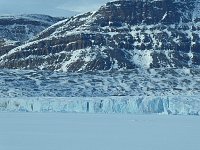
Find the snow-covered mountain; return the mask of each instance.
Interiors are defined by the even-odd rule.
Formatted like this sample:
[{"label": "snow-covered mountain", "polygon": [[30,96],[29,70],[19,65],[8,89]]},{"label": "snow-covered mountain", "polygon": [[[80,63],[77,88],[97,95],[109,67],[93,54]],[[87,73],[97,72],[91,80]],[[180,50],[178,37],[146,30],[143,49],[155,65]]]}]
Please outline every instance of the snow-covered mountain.
[{"label": "snow-covered mountain", "polygon": [[0,57],[0,64],[1,68],[13,68],[36,69],[45,69],[67,71],[109,70],[129,69],[140,68],[186,68],[190,67],[195,68],[200,66],[200,55],[199,50],[200,44],[199,29],[200,21],[199,4],[200,0],[125,0],[118,0],[106,4],[96,11],[87,13],[70,18],[55,24],[45,30],[30,42],[26,44],[13,49],[6,54]]},{"label": "snow-covered mountain", "polygon": [[[29,40],[28,42],[9,51],[1,50],[0,63],[0,68],[7,68],[0,70],[0,111],[60,112],[80,112],[103,113],[154,113],[194,115],[200,115],[200,50],[200,0],[119,0],[108,3],[95,12],[90,12],[69,18],[56,23],[51,26],[53,18],[46,16],[23,16],[26,21],[25,25],[10,25],[9,29],[13,26],[17,34],[7,40],[0,43],[6,43],[8,46],[17,45],[18,41],[23,42]],[[31,25],[27,26],[29,18],[31,18]],[[21,26],[23,26],[23,30],[25,34],[21,34]],[[34,37],[32,36],[44,29],[47,28]],[[6,24],[13,23],[9,19]],[[23,19],[18,21],[23,24]],[[21,69],[33,69],[31,70],[19,70]],[[6,39],[6,32],[3,32]]]},{"label": "snow-covered mountain", "polygon": [[55,23],[61,20],[63,18],[58,18],[45,15],[34,14],[30,14],[28,15],[8,16],[0,16],[0,55],[2,55],[6,53],[13,48],[14,48],[33,38],[33,37],[39,33],[43,30]]}]

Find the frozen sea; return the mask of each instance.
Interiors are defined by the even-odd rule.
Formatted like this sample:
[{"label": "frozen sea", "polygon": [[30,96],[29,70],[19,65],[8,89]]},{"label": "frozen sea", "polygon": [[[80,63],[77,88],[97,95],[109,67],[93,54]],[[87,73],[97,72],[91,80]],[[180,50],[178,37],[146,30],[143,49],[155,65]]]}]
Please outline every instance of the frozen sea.
[{"label": "frozen sea", "polygon": [[100,114],[58,113],[0,113],[0,150],[132,150],[196,150],[200,150],[200,116],[183,116],[161,115],[150,115]]}]

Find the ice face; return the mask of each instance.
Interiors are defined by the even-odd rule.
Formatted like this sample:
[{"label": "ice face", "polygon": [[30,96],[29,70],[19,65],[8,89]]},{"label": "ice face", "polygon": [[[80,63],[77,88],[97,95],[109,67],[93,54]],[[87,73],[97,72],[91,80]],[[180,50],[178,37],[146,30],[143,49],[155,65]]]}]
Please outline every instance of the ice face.
[{"label": "ice face", "polygon": [[43,71],[38,71],[6,70],[0,70],[0,111],[34,112],[71,112],[106,113],[120,113],[147,114],[151,113],[168,114],[182,114],[186,115],[188,114],[199,115],[200,109],[200,103],[199,94],[200,88],[199,83],[200,79],[199,77],[200,73],[199,69],[163,69],[139,70],[134,70],[113,72],[77,73],[63,73]]},{"label": "ice face", "polygon": [[161,114],[187,115],[200,115],[200,100],[198,96],[165,96],[161,97],[157,96],[153,97],[143,96],[117,96],[115,97],[70,97],[61,98],[56,97],[52,98],[43,97],[37,98],[1,98],[0,105],[0,111],[13,112],[64,112],[89,113],[114,113],[123,114],[127,113],[136,114],[154,114],[152,113]]}]

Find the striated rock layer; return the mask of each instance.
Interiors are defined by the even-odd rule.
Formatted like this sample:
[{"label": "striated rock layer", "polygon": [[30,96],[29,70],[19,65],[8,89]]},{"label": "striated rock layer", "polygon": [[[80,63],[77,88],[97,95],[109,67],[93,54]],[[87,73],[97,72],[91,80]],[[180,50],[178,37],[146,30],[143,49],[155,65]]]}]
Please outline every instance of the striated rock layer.
[{"label": "striated rock layer", "polygon": [[68,71],[111,70],[143,68],[197,68],[200,64],[200,53],[199,49],[200,45],[199,28],[200,23],[199,0],[125,0],[118,1],[110,2],[103,6],[97,11],[87,13],[70,18],[55,24],[44,31],[30,42],[22,46],[13,49],[4,55],[0,57],[0,68],[42,69]]}]

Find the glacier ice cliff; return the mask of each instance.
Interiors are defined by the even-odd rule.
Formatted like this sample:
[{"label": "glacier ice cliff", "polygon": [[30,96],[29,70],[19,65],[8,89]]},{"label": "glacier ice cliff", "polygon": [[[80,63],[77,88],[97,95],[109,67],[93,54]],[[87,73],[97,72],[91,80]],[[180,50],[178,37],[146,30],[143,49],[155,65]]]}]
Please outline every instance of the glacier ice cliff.
[{"label": "glacier ice cliff", "polygon": [[21,98],[23,97],[17,98],[1,98],[0,103],[0,112],[50,112],[85,113],[120,113],[125,114],[123,113],[138,114],[162,114],[185,115],[200,115],[200,96],[152,96],[154,97],[148,96],[113,96],[109,97],[48,97],[38,97],[33,98],[27,97]]},{"label": "glacier ice cliff", "polygon": [[146,70],[136,69],[134,70],[107,72],[65,73],[59,72],[20,70],[0,70],[0,111],[3,112],[72,112],[85,113],[83,112],[92,113],[120,113],[143,114],[148,114],[152,113],[165,114],[200,115],[200,69],[150,69]]}]

